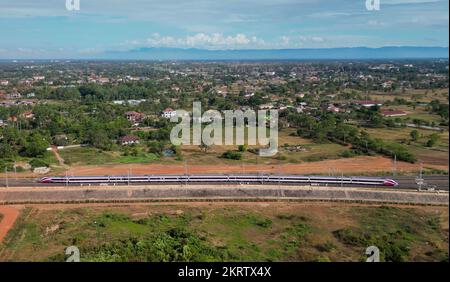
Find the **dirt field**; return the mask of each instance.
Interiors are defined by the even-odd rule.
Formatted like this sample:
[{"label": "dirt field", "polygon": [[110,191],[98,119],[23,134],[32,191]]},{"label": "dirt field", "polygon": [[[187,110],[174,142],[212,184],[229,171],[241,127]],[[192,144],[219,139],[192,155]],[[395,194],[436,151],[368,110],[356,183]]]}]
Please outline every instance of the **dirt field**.
[{"label": "dirt field", "polygon": [[8,232],[13,226],[19,215],[20,214],[18,209],[12,206],[0,206],[0,212],[3,216],[3,217],[0,221],[0,243],[1,243]]},{"label": "dirt field", "polygon": [[[340,175],[379,175],[384,174],[388,175],[392,173],[393,165],[392,159],[380,156],[360,156],[360,157],[312,162],[308,162],[297,164],[248,164],[237,161],[233,164],[221,165],[200,165],[187,162],[187,166],[174,164],[119,164],[97,165],[78,165],[72,166],[67,170],[67,174],[71,176],[127,175],[130,171],[131,174],[186,174],[198,174],[231,173],[264,173],[305,174]],[[404,162],[397,162],[397,173],[402,174],[414,174],[418,172],[420,168],[420,163],[413,164]],[[437,164],[423,164],[424,168],[448,171],[448,166],[439,161]],[[43,176],[29,172],[25,172],[16,174],[22,178],[34,178]],[[47,175],[65,175],[64,170],[53,170]],[[0,174],[0,178],[4,178],[5,174]]]},{"label": "dirt field", "polygon": [[[391,159],[377,156],[378,157],[359,157],[346,159],[330,160],[315,162],[298,164],[270,165],[261,164],[259,165],[241,164],[238,162],[234,165],[229,165],[225,166],[219,165],[193,165],[188,163],[187,168],[187,173],[194,174],[207,173],[275,173],[298,174],[353,174],[380,173],[392,171],[393,164]],[[186,173],[186,169],[184,165],[168,165],[146,164],[132,164],[128,165],[116,164],[118,165],[72,167],[69,171],[69,175],[108,175],[127,174],[129,170],[133,174],[182,174]],[[414,172],[419,170],[419,165],[401,162],[398,162],[397,167],[398,172]],[[442,165],[431,165],[432,168],[443,170],[448,170],[448,166]]]}]

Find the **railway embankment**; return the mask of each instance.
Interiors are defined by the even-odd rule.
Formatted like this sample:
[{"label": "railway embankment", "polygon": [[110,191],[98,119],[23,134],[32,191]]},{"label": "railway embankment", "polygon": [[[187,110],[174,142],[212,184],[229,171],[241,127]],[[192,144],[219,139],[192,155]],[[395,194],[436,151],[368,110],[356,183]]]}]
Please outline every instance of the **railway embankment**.
[{"label": "railway embankment", "polygon": [[276,185],[270,186],[246,185],[180,185],[146,186],[117,186],[85,187],[54,187],[4,188],[0,189],[0,205],[12,204],[43,203],[50,203],[117,202],[141,202],[164,201],[270,201],[275,200],[298,201],[337,201],[410,204],[421,205],[449,205],[449,196],[447,192],[437,192],[387,189],[383,188],[374,189],[364,188],[353,188],[281,186]]}]

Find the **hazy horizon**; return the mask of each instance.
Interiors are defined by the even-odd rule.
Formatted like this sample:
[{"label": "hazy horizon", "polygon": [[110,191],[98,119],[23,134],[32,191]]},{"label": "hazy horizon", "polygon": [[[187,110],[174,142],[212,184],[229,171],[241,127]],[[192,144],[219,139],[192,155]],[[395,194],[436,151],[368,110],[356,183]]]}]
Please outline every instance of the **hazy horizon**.
[{"label": "hazy horizon", "polygon": [[108,52],[128,52],[144,48],[157,48],[196,49],[216,51],[221,50],[262,50],[313,49],[359,47],[377,48],[387,46],[449,47],[449,0],[380,0],[380,10],[371,10],[366,7],[366,0],[230,0],[226,1],[198,0],[177,1],[173,0],[130,0],[126,1],[112,0],[80,0],[80,9],[67,9],[65,0],[0,0],[0,24],[6,28],[0,29],[0,58],[97,58]]}]

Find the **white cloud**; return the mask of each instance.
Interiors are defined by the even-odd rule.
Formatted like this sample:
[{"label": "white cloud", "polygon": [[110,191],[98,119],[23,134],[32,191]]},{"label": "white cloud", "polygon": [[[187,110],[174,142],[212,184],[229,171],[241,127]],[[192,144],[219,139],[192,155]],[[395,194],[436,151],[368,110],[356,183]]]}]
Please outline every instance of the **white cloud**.
[{"label": "white cloud", "polygon": [[210,34],[204,33],[199,33],[192,35],[188,35],[184,37],[162,36],[158,33],[154,33],[152,36],[144,40],[133,40],[127,41],[124,45],[152,47],[166,47],[189,48],[221,49],[236,49],[252,47],[253,48],[263,47],[265,45],[265,41],[255,36],[247,36],[246,34],[240,33],[233,35],[225,35],[221,33],[214,33]]},{"label": "white cloud", "polygon": [[326,38],[319,36],[285,35],[273,39],[269,41],[263,39],[256,36],[251,36],[241,33],[233,35],[226,35],[219,33],[199,33],[182,37],[166,36],[162,36],[158,33],[154,33],[148,38],[144,40],[129,40],[120,45],[120,49],[147,47],[162,47],[185,48],[194,48],[215,50],[236,49],[272,49],[321,47],[325,47],[328,42]]},{"label": "white cloud", "polygon": [[284,35],[286,36],[281,36],[278,42],[274,47],[279,48],[291,48],[312,47],[323,47],[327,40],[323,37],[319,36],[306,36],[300,35],[288,36]]}]

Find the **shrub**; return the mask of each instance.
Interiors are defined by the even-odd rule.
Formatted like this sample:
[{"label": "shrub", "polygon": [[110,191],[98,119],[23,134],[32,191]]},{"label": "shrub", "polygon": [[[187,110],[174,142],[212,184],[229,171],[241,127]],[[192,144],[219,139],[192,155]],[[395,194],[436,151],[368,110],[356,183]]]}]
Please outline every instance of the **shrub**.
[{"label": "shrub", "polygon": [[248,148],[248,146],[246,145],[239,145],[238,150],[241,152],[246,152]]},{"label": "shrub", "polygon": [[334,242],[328,241],[323,244],[315,246],[317,247],[315,248],[321,252],[329,252],[337,248],[336,247],[333,243]]},{"label": "shrub", "polygon": [[345,150],[345,151],[341,153],[341,157],[348,158],[353,157],[357,154],[354,151],[350,150]]},{"label": "shrub", "polygon": [[44,167],[49,167],[49,165],[46,161],[39,159],[33,159],[28,163],[33,167],[31,168]]},{"label": "shrub", "polygon": [[419,139],[420,135],[419,131],[417,130],[413,130],[410,132],[410,136],[413,141],[417,141]]},{"label": "shrub", "polygon": [[276,159],[282,161],[287,160],[287,157],[283,155],[280,155],[276,157]]},{"label": "shrub", "polygon": [[0,159],[0,172],[4,172],[5,171],[5,167],[8,171],[11,171],[13,168],[13,164],[10,162],[5,161]]},{"label": "shrub", "polygon": [[228,151],[226,152],[222,155],[223,158],[235,160],[241,160],[242,158],[242,157],[241,153],[238,152]]},{"label": "shrub", "polygon": [[427,142],[426,146],[428,147],[432,147],[435,146],[439,139],[439,135],[435,133],[433,133],[430,137],[430,138]]}]

